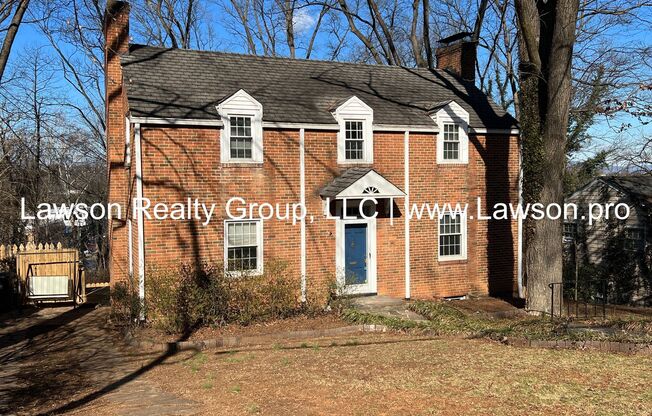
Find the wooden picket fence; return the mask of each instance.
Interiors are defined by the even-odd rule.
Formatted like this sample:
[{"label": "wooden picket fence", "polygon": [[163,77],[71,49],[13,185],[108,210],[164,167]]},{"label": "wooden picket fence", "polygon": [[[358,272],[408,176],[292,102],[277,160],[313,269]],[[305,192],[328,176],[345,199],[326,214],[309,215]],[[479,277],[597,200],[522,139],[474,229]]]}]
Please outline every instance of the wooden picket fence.
[{"label": "wooden picket fence", "polygon": [[21,244],[20,245],[12,244],[0,244],[0,260],[8,258],[15,258],[18,253],[30,251],[45,251],[64,250],[64,249],[60,241],[56,245],[53,243],[41,243],[37,244],[30,242],[25,245]]},{"label": "wooden picket fence", "polygon": [[16,273],[19,282],[24,289],[28,286],[28,280],[34,276],[67,276],[74,288],[72,298],[75,302],[84,301],[85,295],[85,278],[80,272],[79,263],[80,259],[78,250],[66,248],[60,243],[55,244],[51,243],[31,243],[16,245],[0,245],[0,260],[15,258],[16,264]]}]

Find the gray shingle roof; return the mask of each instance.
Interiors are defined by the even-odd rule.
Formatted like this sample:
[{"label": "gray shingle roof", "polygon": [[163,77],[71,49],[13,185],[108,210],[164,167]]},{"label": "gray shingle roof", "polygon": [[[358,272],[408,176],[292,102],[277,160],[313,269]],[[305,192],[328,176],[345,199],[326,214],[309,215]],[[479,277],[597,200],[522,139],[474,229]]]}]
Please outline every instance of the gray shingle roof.
[{"label": "gray shingle roof", "polygon": [[618,176],[612,175],[614,176],[604,176],[600,178],[627,193],[636,200],[637,200],[648,205],[652,205],[652,175],[628,175]]},{"label": "gray shingle roof", "polygon": [[146,117],[202,119],[219,119],[214,105],[242,88],[263,105],[263,117],[264,121],[305,123],[336,124],[329,110],[339,101],[357,96],[374,109],[374,124],[422,126],[433,127],[433,122],[426,113],[437,103],[454,100],[469,112],[471,127],[510,128],[517,126],[513,117],[502,110],[473,85],[462,81],[445,72],[386,66],[267,57],[215,52],[158,48],[131,44],[129,54],[122,58],[130,110],[133,116]]},{"label": "gray shingle roof", "polygon": [[337,177],[320,191],[320,196],[326,198],[335,198],[340,193],[372,170],[372,168],[360,167],[354,167],[346,170],[341,175]]}]

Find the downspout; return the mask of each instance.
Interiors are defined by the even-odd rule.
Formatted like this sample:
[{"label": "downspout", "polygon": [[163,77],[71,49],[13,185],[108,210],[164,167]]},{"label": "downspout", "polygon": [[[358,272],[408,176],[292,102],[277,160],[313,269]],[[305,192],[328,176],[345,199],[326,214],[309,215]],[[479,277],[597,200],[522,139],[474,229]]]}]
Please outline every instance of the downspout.
[{"label": "downspout", "polygon": [[[128,244],[128,274],[130,282],[133,282],[133,237],[132,233],[133,231],[132,220],[127,212]],[[125,129],[125,168],[130,169],[131,165],[131,139],[130,134],[131,124],[129,118],[126,118]]]},{"label": "downspout", "polygon": [[[306,294],[307,267],[306,260],[306,228],[305,215],[302,215],[300,221],[300,257],[301,279],[301,301],[305,303],[307,299]],[[300,203],[303,209],[307,210],[305,203],[305,129],[302,127],[299,131],[299,151],[300,173]]]},{"label": "downspout", "polygon": [[131,218],[127,218],[128,238],[128,273],[130,282],[133,282],[133,251],[132,222]]},{"label": "downspout", "polygon": [[[144,231],[143,214],[142,209],[137,209],[137,216],[138,250],[138,291],[141,307],[140,319],[145,320],[144,306],[145,298],[145,278],[144,239]],[[135,143],[136,169],[136,195],[139,206],[142,203],[143,193],[142,172],[141,131],[140,124],[135,124]]]},{"label": "downspout", "polygon": [[410,299],[411,295],[410,285],[411,287],[410,264],[410,237],[409,208],[409,131],[406,130],[404,134],[404,190],[405,194],[404,201],[404,209],[405,233],[405,299]]},{"label": "downspout", "polygon": [[[517,270],[518,292],[519,298],[523,299],[525,296],[523,284],[523,216],[518,214],[517,219]],[[518,144],[519,149],[518,156],[518,164],[519,168],[518,175],[518,202],[522,207],[523,201],[523,196],[522,192],[523,184],[522,155],[521,141],[519,137]]]}]

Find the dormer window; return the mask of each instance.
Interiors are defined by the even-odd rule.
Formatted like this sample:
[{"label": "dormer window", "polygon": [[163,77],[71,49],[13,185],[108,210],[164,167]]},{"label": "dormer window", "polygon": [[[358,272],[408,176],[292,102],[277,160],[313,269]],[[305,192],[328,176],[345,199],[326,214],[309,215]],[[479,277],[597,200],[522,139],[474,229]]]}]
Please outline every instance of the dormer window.
[{"label": "dormer window", "polygon": [[363,136],[364,129],[362,121],[345,121],[345,156],[346,160],[364,160],[364,134]]},{"label": "dormer window", "polygon": [[243,90],[239,91],[222,101],[217,107],[218,112],[224,124],[224,128],[221,132],[220,149],[222,163],[263,163],[263,136],[262,123],[263,109],[260,103]]},{"label": "dormer window", "polygon": [[237,159],[252,160],[252,149],[253,139],[251,125],[252,118],[247,116],[232,116],[230,119],[230,155],[231,159]]},{"label": "dormer window", "polygon": [[443,126],[443,156],[444,160],[453,161],[458,161],[460,158],[460,145],[459,128],[459,124],[451,123],[445,123]]},{"label": "dormer window", "polygon": [[454,101],[449,101],[442,104],[437,110],[432,112],[431,116],[438,126],[439,132],[437,136],[437,164],[468,164],[468,135],[469,113]]},{"label": "dormer window", "polygon": [[338,163],[343,164],[361,163],[368,164],[373,163],[373,134],[372,130],[373,114],[373,110],[361,100],[355,96],[348,99],[336,107],[332,114],[337,121],[340,128],[337,141],[338,151],[337,157]]}]

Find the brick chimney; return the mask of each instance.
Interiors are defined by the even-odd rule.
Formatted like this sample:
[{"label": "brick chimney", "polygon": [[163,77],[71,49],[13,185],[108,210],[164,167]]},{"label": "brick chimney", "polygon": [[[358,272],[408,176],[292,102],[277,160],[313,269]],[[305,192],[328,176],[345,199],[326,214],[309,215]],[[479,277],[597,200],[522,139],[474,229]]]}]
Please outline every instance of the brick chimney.
[{"label": "brick chimney", "polygon": [[118,281],[125,281],[128,277],[128,257],[126,216],[128,212],[129,173],[125,165],[125,141],[127,108],[120,57],[129,52],[129,15],[130,7],[127,2],[112,0],[108,0],[103,22],[103,31],[105,39],[104,55],[105,81],[105,111],[107,155],[107,179],[108,203],[119,203],[122,207],[122,219],[109,218],[108,222],[109,252],[109,270],[112,284]]},{"label": "brick chimney", "polygon": [[477,41],[468,40],[473,33],[468,32],[462,32],[439,40],[438,42],[441,46],[436,49],[437,68],[446,70],[461,78],[466,81],[475,82],[475,73]]}]

